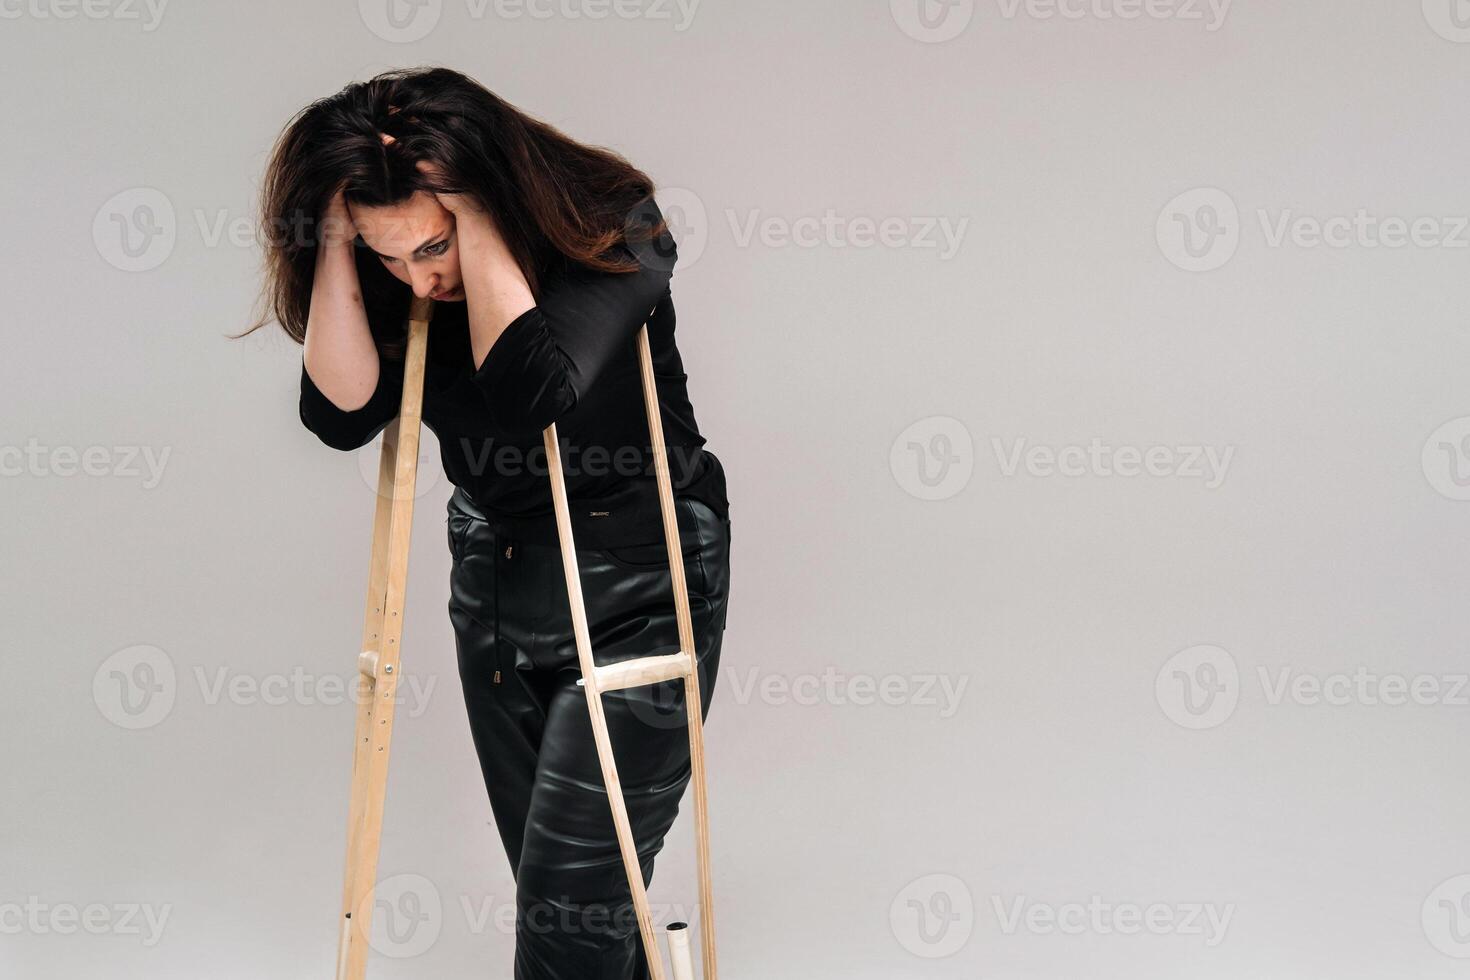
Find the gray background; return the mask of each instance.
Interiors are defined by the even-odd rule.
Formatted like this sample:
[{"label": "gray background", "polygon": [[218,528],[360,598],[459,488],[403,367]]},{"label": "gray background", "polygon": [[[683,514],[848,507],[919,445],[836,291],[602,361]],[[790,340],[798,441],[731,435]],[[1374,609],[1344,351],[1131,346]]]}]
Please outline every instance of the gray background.
[{"label": "gray background", "polygon": [[[31,978],[322,978],[333,971],[354,711],[340,694],[358,651],[377,449],[334,454],[296,419],[300,351],[274,325],[240,342],[260,281],[253,212],[267,151],[287,117],[309,101],[391,66],[445,63],[580,139],[617,148],[659,182],[685,255],[674,280],[681,343],[700,424],[731,477],[734,579],[724,661],[707,728],[722,971],[727,978],[1451,978],[1470,968],[1470,868],[1464,558],[1470,474],[1466,249],[1470,5],[1459,0],[1243,0],[1222,11],[1195,0],[931,4],[922,21],[915,0],[703,1],[692,12],[649,0],[481,4],[352,2],[134,5],[34,0],[4,8],[4,272],[9,315],[0,367],[5,698],[0,819],[0,976]],[[412,700],[399,708],[380,868],[400,929],[378,941],[372,977],[508,977],[512,887],[469,742],[447,613],[446,484],[428,433],[404,640]],[[693,913],[692,822],[687,798],[651,890],[659,923]],[[1311,226],[1364,215],[1339,245],[1313,244]],[[1207,449],[1229,464],[1211,475],[1189,461]],[[1153,471],[1121,474],[1155,446]]]}]

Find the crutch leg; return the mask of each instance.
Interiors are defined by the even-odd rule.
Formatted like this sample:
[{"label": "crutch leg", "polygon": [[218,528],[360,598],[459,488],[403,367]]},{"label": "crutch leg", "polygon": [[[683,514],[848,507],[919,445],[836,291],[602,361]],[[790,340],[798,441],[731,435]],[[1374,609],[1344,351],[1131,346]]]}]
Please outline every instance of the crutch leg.
[{"label": "crutch leg", "polygon": [[[543,433],[574,634],[591,723],[615,829],[652,980],[665,980],[663,961],[653,930],[650,908],[614,757],[601,698],[602,693],[683,677],[696,819],[696,840],[700,886],[705,980],[717,980],[702,730],[702,701],[698,683],[697,656],[679,533],[651,359],[646,323],[638,333],[638,349],[662,515],[670,564],[680,648],[676,654],[648,656],[598,667],[593,658],[555,424],[548,426]],[[675,957],[676,980],[693,980],[685,939],[682,962]]]},{"label": "crutch leg", "polygon": [[422,397],[428,325],[432,315],[432,301],[415,299],[411,308],[400,415],[386,427],[380,463],[362,647],[358,658],[357,697],[352,779],[336,980],[361,980],[365,974],[397,682],[401,674],[400,651],[421,424]]},{"label": "crutch leg", "polygon": [[694,801],[696,855],[701,914],[702,956],[705,980],[717,980],[717,969],[707,793],[706,789],[702,697],[699,687],[695,642],[666,447],[657,394],[647,324],[639,330],[637,341],[645,405],[650,432],[657,484],[671,570],[681,650],[688,652],[689,662],[685,680],[685,699]]}]

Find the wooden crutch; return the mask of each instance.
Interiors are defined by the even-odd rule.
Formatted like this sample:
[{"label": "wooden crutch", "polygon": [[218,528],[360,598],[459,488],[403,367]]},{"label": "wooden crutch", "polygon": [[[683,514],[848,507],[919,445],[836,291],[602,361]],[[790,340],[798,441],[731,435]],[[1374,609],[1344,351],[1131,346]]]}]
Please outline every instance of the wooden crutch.
[{"label": "wooden crutch", "polygon": [[[651,438],[659,497],[670,567],[680,647],[678,653],[640,657],[600,666],[595,663],[591,648],[555,423],[545,429],[543,435],[579,662],[596,744],[627,879],[652,980],[664,980],[663,963],[653,931],[649,904],[600,696],[604,693],[683,677],[696,826],[696,847],[700,898],[704,980],[717,980],[717,973],[702,724],[703,715],[693,630],[679,532],[646,322],[636,335],[644,400]],[[695,980],[685,922],[673,922],[666,929],[675,980]]]},{"label": "wooden crutch", "polygon": [[428,328],[433,312],[433,300],[414,298],[411,303],[400,412],[383,430],[362,647],[358,660],[357,706],[345,876],[336,978],[340,980],[361,980],[365,975],[396,692],[401,670],[401,643],[421,425],[422,399]]},{"label": "wooden crutch", "polygon": [[[420,429],[427,333],[433,301],[415,299],[411,308],[400,415],[384,429],[362,651],[359,657],[358,705],[337,980],[362,980],[365,973],[397,679]],[[555,424],[544,429],[549,473],[581,671],[597,749],[641,935],[653,980],[664,980],[663,962],[652,929],[651,914],[601,703],[601,693],[683,677],[694,797],[699,885],[701,895],[704,979],[717,980],[700,694],[686,581],[646,323],[637,334],[643,392],[654,452],[657,485],[669,555],[681,652],[640,658],[598,667],[592,656]],[[686,923],[674,921],[666,929],[675,980],[695,980]]]}]

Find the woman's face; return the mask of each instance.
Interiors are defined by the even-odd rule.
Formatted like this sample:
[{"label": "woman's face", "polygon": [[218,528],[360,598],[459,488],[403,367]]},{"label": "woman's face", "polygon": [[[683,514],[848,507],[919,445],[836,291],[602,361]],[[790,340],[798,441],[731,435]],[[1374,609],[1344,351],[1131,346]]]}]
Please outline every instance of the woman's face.
[{"label": "woman's face", "polygon": [[455,221],[452,213],[443,207],[433,194],[418,190],[410,199],[400,204],[383,207],[349,206],[350,215],[363,240],[392,274],[412,287],[415,296],[443,301],[461,301],[465,299],[459,261]]}]

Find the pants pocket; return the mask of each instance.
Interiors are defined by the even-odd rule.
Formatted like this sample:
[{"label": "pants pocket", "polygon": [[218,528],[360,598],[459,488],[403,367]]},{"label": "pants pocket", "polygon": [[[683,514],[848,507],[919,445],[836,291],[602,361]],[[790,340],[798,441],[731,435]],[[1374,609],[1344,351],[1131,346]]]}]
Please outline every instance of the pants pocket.
[{"label": "pants pocket", "polygon": [[[634,571],[654,571],[669,568],[667,541],[663,538],[654,542],[601,549],[601,554],[614,564]],[[694,519],[690,529],[680,528],[680,545],[686,566],[692,561],[697,561],[704,545],[705,530],[696,512],[687,498],[676,498],[675,507],[688,511]]]}]

